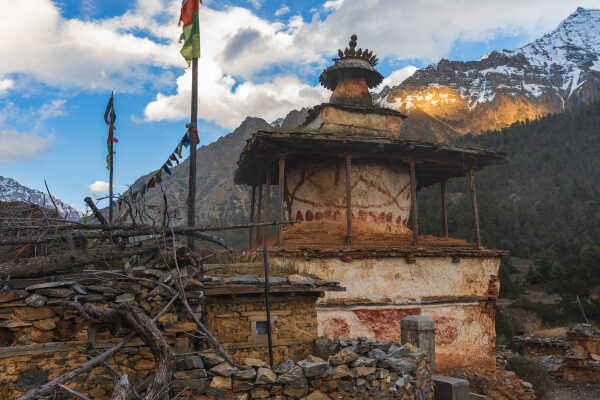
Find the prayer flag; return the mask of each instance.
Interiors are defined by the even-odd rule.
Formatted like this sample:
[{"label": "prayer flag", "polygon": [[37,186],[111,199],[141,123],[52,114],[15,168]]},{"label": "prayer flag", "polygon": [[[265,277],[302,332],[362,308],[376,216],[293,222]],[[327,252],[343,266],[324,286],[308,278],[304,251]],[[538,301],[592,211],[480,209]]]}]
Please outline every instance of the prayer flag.
[{"label": "prayer flag", "polygon": [[199,12],[199,4],[203,0],[183,0],[181,9],[181,13],[179,23],[183,25],[183,32],[179,40],[183,42],[183,46],[180,52],[186,60],[189,66],[193,58],[200,58],[200,45]]},{"label": "prayer flag", "polygon": [[168,158],[171,160],[176,162],[178,166],[179,163],[179,161],[178,158],[174,155],[176,154],[170,154],[172,155]]}]

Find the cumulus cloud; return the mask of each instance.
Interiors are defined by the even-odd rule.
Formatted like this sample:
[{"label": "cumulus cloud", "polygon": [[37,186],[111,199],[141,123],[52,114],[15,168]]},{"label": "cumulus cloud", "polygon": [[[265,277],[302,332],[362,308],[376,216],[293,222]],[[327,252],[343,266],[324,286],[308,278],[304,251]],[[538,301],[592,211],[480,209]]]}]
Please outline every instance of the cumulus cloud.
[{"label": "cumulus cloud", "polygon": [[109,189],[109,183],[104,181],[96,181],[90,185],[89,186],[90,191],[96,196],[99,195],[108,193]]},{"label": "cumulus cloud", "polygon": [[45,119],[62,116],[66,115],[65,105],[67,101],[64,99],[55,99],[49,103],[43,104],[39,111],[40,119],[44,120]]},{"label": "cumulus cloud", "polygon": [[413,75],[418,68],[414,66],[406,66],[406,67],[393,71],[389,76],[384,79],[379,87],[379,91],[387,86],[392,87],[398,85],[408,78]]},{"label": "cumulus cloud", "polygon": [[54,141],[55,135],[52,133],[45,137],[39,136],[33,133],[27,132],[19,132],[15,130],[0,130],[0,163],[6,164],[18,161],[29,161],[50,150]]},{"label": "cumulus cloud", "polygon": [[9,90],[13,88],[14,86],[14,81],[10,79],[6,78],[2,79],[0,79],[0,94]]},{"label": "cumulus cloud", "polygon": [[274,15],[278,17],[286,14],[290,12],[290,8],[289,7],[284,5],[285,6],[280,7],[279,9],[275,11]]},{"label": "cumulus cloud", "polygon": [[343,5],[344,1],[345,0],[328,0],[323,4],[323,8],[326,9],[332,9],[336,10],[340,8]]}]

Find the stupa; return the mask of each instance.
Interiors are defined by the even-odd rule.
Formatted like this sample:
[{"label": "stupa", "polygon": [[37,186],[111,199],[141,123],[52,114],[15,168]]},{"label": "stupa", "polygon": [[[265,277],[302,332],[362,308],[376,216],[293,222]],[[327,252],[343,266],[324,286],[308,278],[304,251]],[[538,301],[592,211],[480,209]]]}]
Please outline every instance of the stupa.
[{"label": "stupa", "polygon": [[[486,166],[505,163],[505,154],[478,149],[409,140],[403,136],[403,122],[406,116],[396,111],[375,106],[369,91],[382,83],[383,76],[375,69],[377,58],[371,50],[357,48],[357,35],[352,35],[349,45],[320,76],[320,84],[333,92],[329,101],[311,109],[305,123],[298,128],[256,132],[247,142],[240,156],[234,182],[252,186],[252,221],[271,221],[271,186],[278,186],[276,222],[297,221],[284,229],[282,224],[277,227],[272,238],[265,229],[271,264],[299,272],[338,281],[346,288],[346,292],[327,293],[318,303],[319,334],[330,337],[365,336],[385,340],[400,340],[400,320],[409,315],[428,315],[434,319],[436,326],[436,363],[439,371],[465,366],[495,367],[494,347],[495,342],[494,304],[499,292],[498,270],[503,251],[484,248],[481,244],[474,177],[476,172]],[[448,237],[446,202],[446,186],[449,178],[469,177],[473,211],[474,243]],[[441,220],[443,236],[419,235],[417,209],[418,190],[440,183],[442,200]],[[257,247],[262,239],[258,230],[249,234],[249,247]],[[267,191],[263,200],[263,185]]]}]

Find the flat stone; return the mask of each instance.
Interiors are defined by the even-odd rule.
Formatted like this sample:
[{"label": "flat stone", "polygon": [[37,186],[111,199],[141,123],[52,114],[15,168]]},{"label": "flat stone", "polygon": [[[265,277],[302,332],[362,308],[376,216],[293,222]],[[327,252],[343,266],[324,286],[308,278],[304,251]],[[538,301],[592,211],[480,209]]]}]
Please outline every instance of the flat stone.
[{"label": "flat stone", "polygon": [[52,319],[46,319],[42,320],[38,320],[33,322],[33,326],[38,329],[46,331],[48,331],[52,330],[56,328],[56,324],[54,320]]},{"label": "flat stone", "polygon": [[32,323],[19,320],[7,320],[5,321],[0,321],[0,327],[5,328],[12,328],[27,327],[32,326]]},{"label": "flat stone", "polygon": [[305,377],[314,377],[319,376],[323,374],[327,371],[329,367],[329,363],[324,361],[318,362],[312,362],[308,360],[302,360],[297,364],[303,369]]},{"label": "flat stone", "polygon": [[25,304],[31,307],[34,307],[38,308],[43,306],[47,303],[48,299],[44,296],[37,294],[34,293],[25,299]]},{"label": "flat stone", "polygon": [[334,355],[329,358],[329,362],[333,365],[335,366],[337,365],[346,364],[350,363],[354,361],[358,358],[358,355],[352,351],[347,349],[348,348],[345,348],[340,351]]},{"label": "flat stone", "polygon": [[307,385],[307,381],[306,381],[303,368],[298,365],[294,365],[290,370],[278,377],[278,383],[286,385],[290,385],[298,387],[302,387]]},{"label": "flat stone", "polygon": [[162,323],[164,325],[171,325],[175,324],[178,320],[178,318],[177,314],[171,313],[165,313],[158,318],[158,322]]},{"label": "flat stone", "polygon": [[170,326],[166,327],[165,326],[164,332],[171,333],[188,332],[196,330],[197,326],[194,322],[178,322]]},{"label": "flat stone", "polygon": [[177,379],[182,379],[184,380],[190,378],[190,379],[207,378],[207,374],[206,370],[202,369],[196,369],[198,370],[180,371],[176,371],[173,376]]},{"label": "flat stone", "polygon": [[370,358],[375,359],[379,361],[384,359],[388,357],[388,356],[383,350],[377,349],[373,349],[369,351],[368,355]]},{"label": "flat stone", "polygon": [[176,369],[182,371],[188,370],[203,369],[205,368],[202,358],[198,356],[190,356],[183,359],[177,360],[176,365]]},{"label": "flat stone", "polygon": [[277,378],[276,374],[269,368],[261,367],[257,370],[256,384],[271,384],[276,382]]},{"label": "flat stone", "polygon": [[488,397],[484,395],[480,394],[473,393],[469,393],[469,395],[468,400],[486,400]]},{"label": "flat stone", "polygon": [[208,352],[203,352],[200,354],[204,362],[209,368],[222,363],[226,361],[225,360],[224,358],[211,351],[206,351]]},{"label": "flat stone", "polygon": [[235,378],[237,379],[233,379],[233,389],[231,389],[235,392],[246,391],[252,390],[250,389],[254,388],[254,384],[251,382],[247,380],[243,380],[239,379]]},{"label": "flat stone", "polygon": [[257,388],[253,390],[252,389],[251,395],[252,399],[265,399],[269,397],[270,397],[270,392],[263,388]]},{"label": "flat stone", "polygon": [[111,287],[98,285],[90,285],[85,287],[88,288],[86,289],[108,296],[116,296],[120,294],[124,293],[124,291],[120,289],[116,289]]},{"label": "flat stone", "polygon": [[35,290],[49,288],[53,288],[65,286],[70,286],[76,283],[75,281],[61,281],[57,282],[47,282],[38,284],[30,285],[24,289],[28,291]]},{"label": "flat stone", "polygon": [[389,367],[396,372],[400,374],[409,374],[414,371],[417,367],[414,363],[400,359],[395,359],[390,358],[390,359],[384,361],[386,361],[390,362],[390,363]]},{"label": "flat stone", "polygon": [[401,346],[393,345],[389,348],[388,353],[388,355],[392,358],[398,358],[406,356],[411,353],[410,352],[409,348],[405,346]]},{"label": "flat stone", "polygon": [[[269,277],[269,284],[273,286],[283,285],[288,284],[288,279],[284,277]],[[259,282],[264,284],[265,280],[265,278],[263,277],[259,277],[258,280]]]},{"label": "flat stone", "polygon": [[249,368],[247,369],[243,369],[239,370],[234,373],[234,377],[238,379],[247,380],[254,380],[256,377],[256,370],[253,368]]},{"label": "flat stone", "polygon": [[433,377],[433,381],[435,389],[435,400],[468,400],[469,396],[469,383],[467,380],[446,376],[437,375]]},{"label": "flat stone", "polygon": [[357,367],[364,366],[369,367],[374,366],[377,362],[377,360],[373,358],[364,357],[360,357],[351,363],[352,367]]},{"label": "flat stone", "polygon": [[292,398],[296,399],[301,397],[308,393],[308,386],[301,387],[297,387],[290,385],[288,385],[284,387],[283,394]]},{"label": "flat stone", "polygon": [[232,381],[231,377],[215,376],[214,376],[211,381],[209,387],[213,389],[222,390],[231,390],[232,388]]},{"label": "flat stone", "polygon": [[61,298],[66,298],[71,296],[75,294],[74,290],[73,290],[69,288],[62,287],[64,288],[50,288],[40,289],[36,290],[36,293],[41,294],[48,297]]},{"label": "flat stone", "polygon": [[302,285],[311,286],[315,284],[315,280],[309,277],[304,276],[296,274],[294,274],[287,277],[287,278],[290,284],[295,285]]},{"label": "flat stone", "polygon": [[303,400],[331,400],[330,397],[320,391],[316,390],[318,391],[315,391],[310,394],[302,399]]},{"label": "flat stone", "polygon": [[131,302],[135,301],[135,297],[133,294],[129,293],[124,293],[124,294],[117,296],[114,301],[117,303],[120,303]]},{"label": "flat stone", "polygon": [[210,372],[216,375],[228,377],[232,376],[237,370],[237,369],[228,363],[224,362],[215,366],[210,369]]},{"label": "flat stone", "polygon": [[236,275],[229,277],[225,278],[225,282],[228,283],[252,284],[260,283],[259,282],[259,280],[253,275]]},{"label": "flat stone", "polygon": [[357,367],[352,370],[355,377],[358,377],[367,376],[371,374],[375,373],[376,369],[375,367]]},{"label": "flat stone", "polygon": [[0,303],[5,303],[21,299],[27,297],[28,293],[27,291],[23,290],[11,290],[4,292],[0,292]]},{"label": "flat stone", "polygon": [[273,369],[274,372],[279,375],[284,374],[291,370],[296,364],[293,360],[286,360],[279,364],[275,367]]},{"label": "flat stone", "polygon": [[48,371],[43,371],[34,367],[33,369],[28,370],[19,375],[19,377],[16,383],[16,389],[19,391],[24,392],[42,385],[48,381]]},{"label": "flat stone", "polygon": [[342,364],[333,368],[332,368],[328,371],[328,375],[333,379],[351,378],[355,377],[354,376],[352,372],[348,366]]},{"label": "flat stone", "polygon": [[24,321],[32,321],[50,318],[54,316],[53,310],[47,307],[41,307],[37,308],[31,307],[22,307],[13,309],[13,313],[16,319]]},{"label": "flat stone", "polygon": [[144,275],[147,275],[152,276],[158,279],[159,279],[163,276],[164,272],[160,270],[156,269],[146,269],[143,271]]},{"label": "flat stone", "polygon": [[246,358],[243,360],[243,364],[250,367],[256,368],[261,367],[265,367],[267,366],[266,362],[265,362],[262,360],[254,358]]}]

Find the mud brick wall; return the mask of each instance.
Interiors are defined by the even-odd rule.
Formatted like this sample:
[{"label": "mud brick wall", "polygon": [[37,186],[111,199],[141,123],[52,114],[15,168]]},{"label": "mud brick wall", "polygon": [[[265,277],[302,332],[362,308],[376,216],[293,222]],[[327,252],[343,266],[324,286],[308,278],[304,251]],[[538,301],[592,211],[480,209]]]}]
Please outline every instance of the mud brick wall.
[{"label": "mud brick wall", "polygon": [[[266,320],[266,308],[264,296],[212,296],[205,303],[208,327],[219,339],[228,352],[239,361],[247,357],[257,358],[267,361],[268,357],[267,337],[264,330],[257,333]],[[311,353],[313,340],[317,337],[318,322],[315,303],[319,295],[307,293],[282,294],[272,293],[271,298],[271,317],[274,357],[275,363],[290,359],[296,361],[303,359]]]}]

